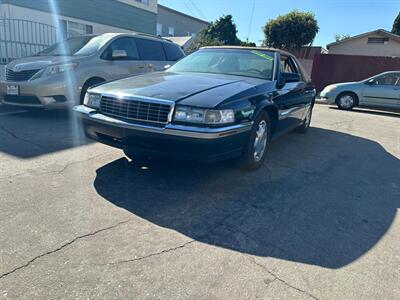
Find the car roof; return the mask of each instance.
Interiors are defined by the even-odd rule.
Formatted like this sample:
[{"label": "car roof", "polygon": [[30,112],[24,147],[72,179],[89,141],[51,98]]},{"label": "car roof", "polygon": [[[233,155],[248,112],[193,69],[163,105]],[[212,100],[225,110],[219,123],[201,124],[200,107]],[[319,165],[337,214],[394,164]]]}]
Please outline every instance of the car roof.
[{"label": "car roof", "polygon": [[137,37],[141,37],[158,41],[168,42],[173,43],[172,41],[161,37],[148,34],[144,33],[136,32],[130,32],[126,33],[105,33],[101,35],[105,36],[109,36],[113,38],[116,37],[120,36]]},{"label": "car roof", "polygon": [[395,73],[400,73],[400,70],[396,70],[398,71],[389,71],[383,72],[379,74],[376,75],[392,74]]},{"label": "car roof", "polygon": [[288,56],[294,57],[294,55],[286,51],[274,48],[262,47],[253,47],[235,46],[206,46],[208,47],[203,47],[200,49],[225,49],[244,50],[263,50],[273,52],[278,52],[283,55]]}]

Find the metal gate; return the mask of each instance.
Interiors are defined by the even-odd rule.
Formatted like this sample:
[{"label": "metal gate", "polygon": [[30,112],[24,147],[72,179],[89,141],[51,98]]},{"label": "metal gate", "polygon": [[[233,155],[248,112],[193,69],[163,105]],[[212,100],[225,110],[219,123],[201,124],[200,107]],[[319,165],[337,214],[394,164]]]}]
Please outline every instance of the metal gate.
[{"label": "metal gate", "polygon": [[47,47],[53,44],[57,41],[57,32],[55,27],[50,25],[32,21],[17,19],[0,18],[0,64],[6,64],[12,60],[15,59],[33,55]]}]

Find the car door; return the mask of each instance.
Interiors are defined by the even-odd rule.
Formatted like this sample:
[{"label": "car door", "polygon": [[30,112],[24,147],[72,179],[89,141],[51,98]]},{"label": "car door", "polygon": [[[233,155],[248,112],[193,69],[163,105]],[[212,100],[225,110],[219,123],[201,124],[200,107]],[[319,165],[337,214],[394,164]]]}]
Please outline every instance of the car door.
[{"label": "car door", "polygon": [[299,125],[303,121],[306,110],[309,106],[312,100],[311,95],[307,90],[307,83],[303,75],[291,57],[287,56],[281,55],[279,64],[280,74],[287,73],[293,73],[300,74],[301,81],[297,82],[287,82],[278,91],[279,95],[275,101],[279,111],[279,123],[278,130],[282,132],[289,130]]},{"label": "car door", "polygon": [[168,65],[166,58],[165,52],[161,41],[151,39],[143,38],[136,37],[135,39],[140,59],[145,63],[147,67],[149,72],[156,71],[163,71],[165,66]]},{"label": "car door", "polygon": [[366,82],[363,91],[363,99],[362,104],[366,105],[382,107],[400,107],[400,72],[398,73],[387,73],[376,77]]},{"label": "car door", "polygon": [[[142,74],[148,71],[146,63],[140,60],[138,52],[134,38],[128,37],[122,37],[118,38],[111,43],[102,54],[102,59],[109,61],[110,65],[110,69],[113,79],[116,79]],[[113,57],[113,53],[117,51],[121,51],[126,54],[119,57]]]}]

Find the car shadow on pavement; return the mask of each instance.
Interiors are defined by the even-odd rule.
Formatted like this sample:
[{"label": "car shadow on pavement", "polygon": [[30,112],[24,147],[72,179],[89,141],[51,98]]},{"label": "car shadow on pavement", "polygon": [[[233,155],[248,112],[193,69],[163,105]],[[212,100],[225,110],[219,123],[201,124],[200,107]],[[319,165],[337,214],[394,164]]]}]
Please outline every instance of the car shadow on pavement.
[{"label": "car shadow on pavement", "polygon": [[79,121],[71,110],[56,110],[48,111],[38,110],[36,111],[21,112],[13,114],[11,110],[10,115],[2,115],[0,118],[0,152],[8,154],[20,158],[27,159],[68,149],[91,143],[84,135]]},{"label": "car shadow on pavement", "polygon": [[98,169],[94,185],[98,193],[105,199],[137,216],[162,227],[174,230],[197,241],[247,254],[265,257],[271,257],[329,268],[340,268],[358,259],[376,245],[389,229],[400,206],[400,161],[375,142],[351,135],[312,127],[306,135],[291,134],[272,144],[265,165],[255,172],[245,172],[231,166],[227,163],[208,165],[168,160],[157,160],[143,167],[122,158],[112,162]]},{"label": "car shadow on pavement", "polygon": [[[354,108],[350,111],[347,112],[361,113],[389,117],[400,118],[400,108],[399,110],[393,109],[387,109],[385,110],[381,109],[377,109],[367,108],[361,107],[361,109],[357,108]],[[336,110],[340,110],[339,108],[335,107],[330,107],[330,109]]]}]

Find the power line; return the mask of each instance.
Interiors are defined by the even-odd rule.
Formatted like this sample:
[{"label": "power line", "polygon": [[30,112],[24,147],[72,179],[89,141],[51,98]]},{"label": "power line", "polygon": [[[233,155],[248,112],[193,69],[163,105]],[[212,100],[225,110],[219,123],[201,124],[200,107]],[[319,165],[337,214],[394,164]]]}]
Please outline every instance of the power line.
[{"label": "power line", "polygon": [[195,3],[193,0],[189,0],[189,1],[201,17],[201,18],[206,19],[205,15],[204,15],[200,9]]},{"label": "power line", "polygon": [[194,15],[193,11],[192,10],[186,2],[187,1],[183,0],[183,2],[185,6],[189,11],[190,14],[193,15]]},{"label": "power line", "polygon": [[247,37],[247,41],[249,40],[251,32],[253,20],[255,9],[256,0],[253,0],[253,4],[252,7],[250,20],[249,25],[248,33]]}]

